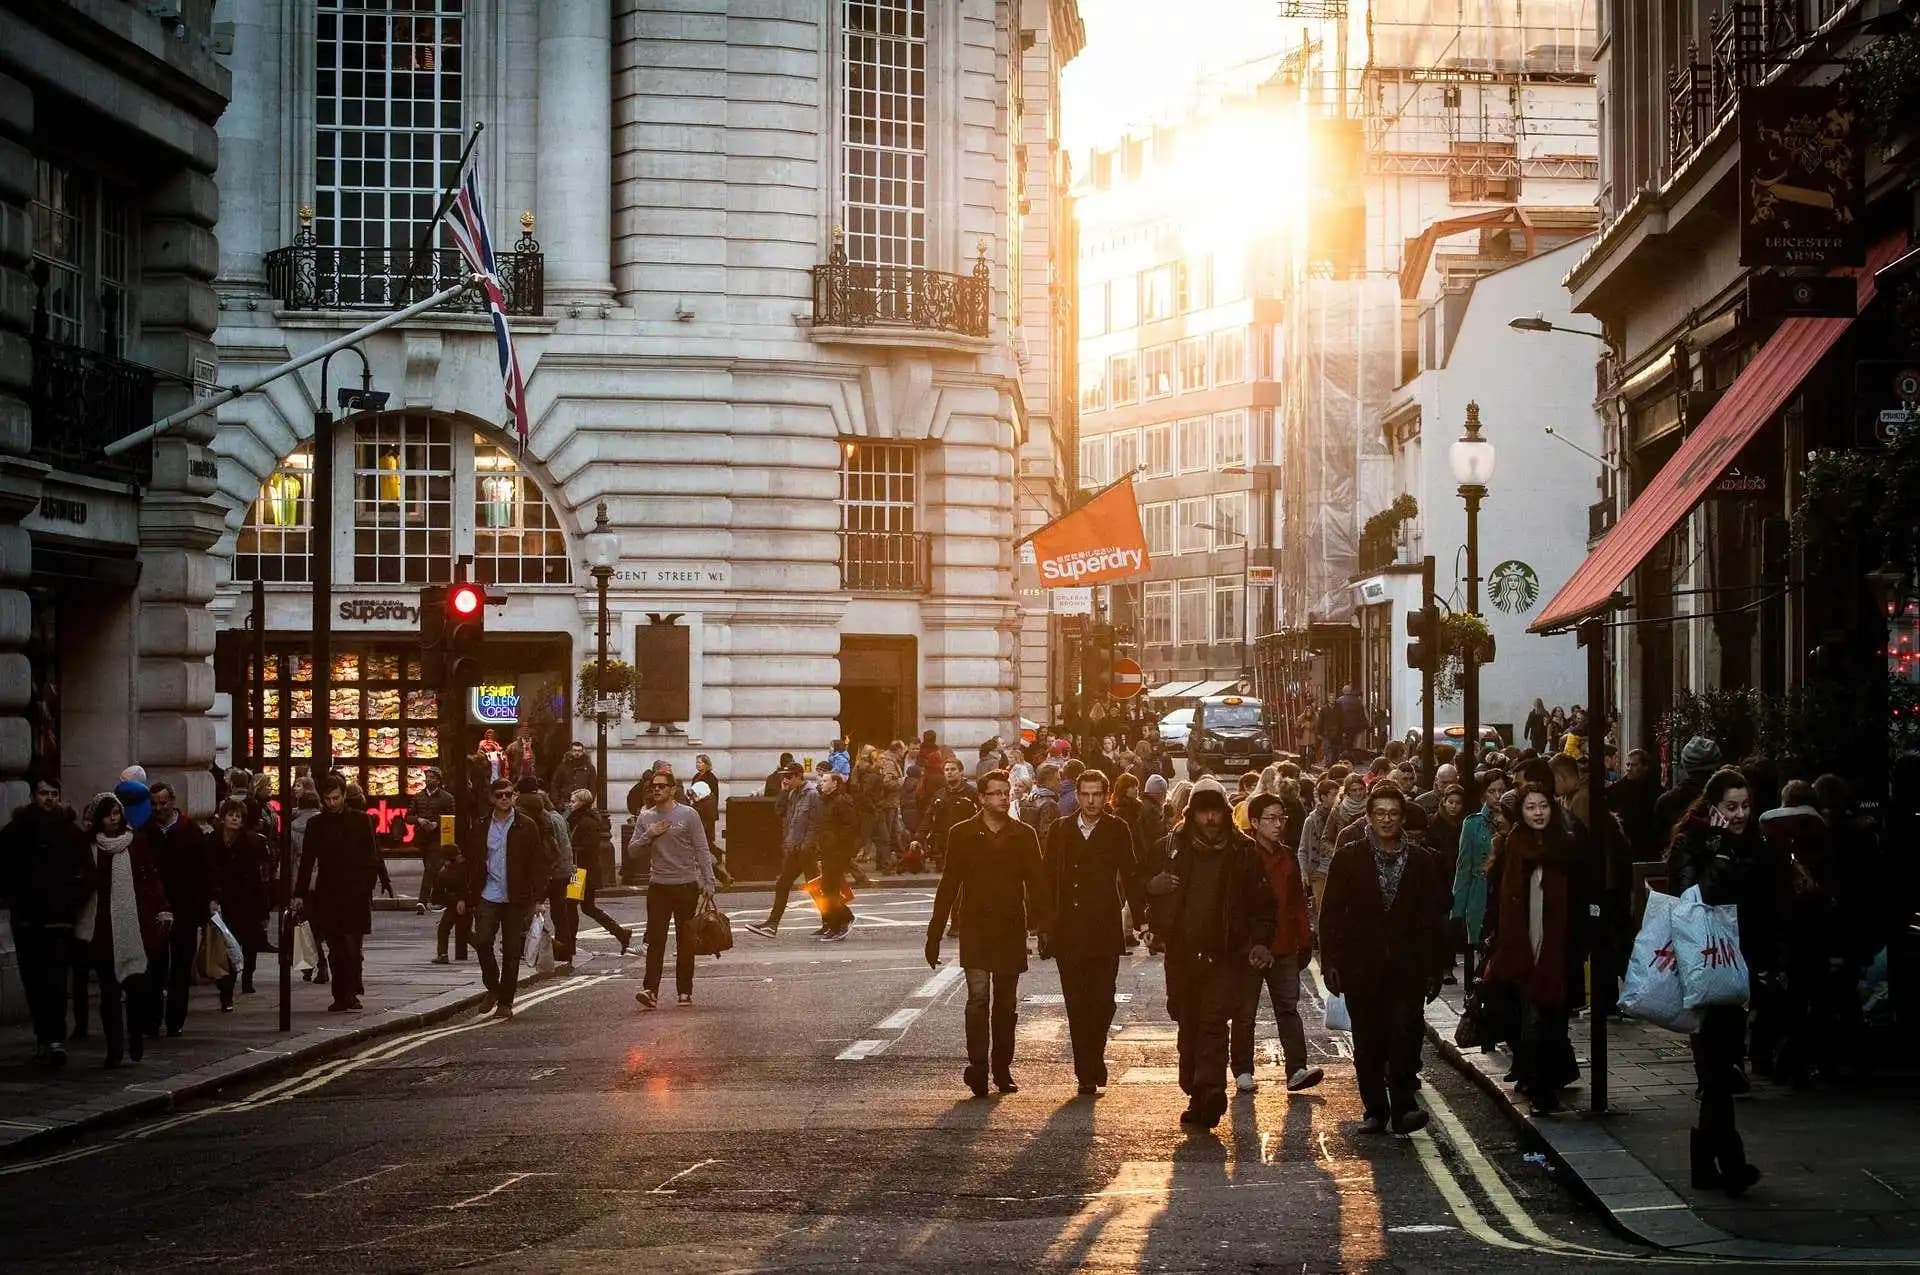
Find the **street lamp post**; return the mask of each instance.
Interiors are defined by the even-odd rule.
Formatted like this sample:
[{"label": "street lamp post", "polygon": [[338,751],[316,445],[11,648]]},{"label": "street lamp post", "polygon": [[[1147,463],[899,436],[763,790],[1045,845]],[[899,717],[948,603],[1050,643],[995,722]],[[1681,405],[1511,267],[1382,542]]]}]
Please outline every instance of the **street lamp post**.
[{"label": "street lamp post", "polygon": [[595,675],[592,681],[596,730],[596,751],[595,758],[597,781],[596,801],[603,812],[607,811],[608,793],[608,772],[607,718],[604,708],[602,686],[608,655],[609,606],[608,593],[611,575],[620,553],[620,543],[617,534],[611,531],[606,502],[602,500],[597,503],[594,531],[586,538],[591,572],[595,580],[597,599],[597,641]]},{"label": "street lamp post", "polygon": [[[1479,617],[1478,513],[1495,468],[1494,445],[1481,437],[1478,402],[1468,402],[1463,436],[1451,445],[1448,459],[1466,509],[1466,611],[1470,616]],[[1479,748],[1479,649],[1471,647],[1462,653],[1463,672],[1462,687],[1464,727],[1462,766],[1472,792],[1479,792],[1474,779]]]}]

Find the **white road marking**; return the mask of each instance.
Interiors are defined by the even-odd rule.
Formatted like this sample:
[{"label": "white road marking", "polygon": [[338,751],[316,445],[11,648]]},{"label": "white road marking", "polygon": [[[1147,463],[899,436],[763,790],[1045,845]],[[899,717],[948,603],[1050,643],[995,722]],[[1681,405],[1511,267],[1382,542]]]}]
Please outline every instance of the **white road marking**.
[{"label": "white road marking", "polygon": [[901,1031],[912,1025],[925,1011],[928,1006],[910,1007],[901,1007],[875,1025],[875,1030]]},{"label": "white road marking", "polygon": [[557,1176],[557,1171],[527,1171],[511,1174],[502,1182],[487,1191],[447,1206],[447,1210],[455,1210],[477,1205],[524,1180],[534,1176]]},{"label": "white road marking", "polygon": [[[1034,993],[1023,997],[1021,1003],[1031,1005],[1064,1005],[1065,998],[1063,993]],[[1114,1000],[1116,1005],[1131,1003],[1133,999],[1133,993],[1115,993]]]},{"label": "white road marking", "polygon": [[964,977],[964,969],[957,964],[943,966],[910,995],[909,999],[937,999]]},{"label": "white road marking", "polygon": [[346,1188],[379,1178],[386,1174],[408,1166],[411,1162],[396,1164],[389,1164],[372,1173],[357,1177],[317,1192],[302,1192],[300,1198],[311,1199],[322,1198]]},{"label": "white road marking", "polygon": [[650,1194],[677,1194],[675,1190],[669,1189],[673,1183],[684,1178],[700,1169],[721,1162],[716,1159],[710,1158],[694,1164],[676,1173],[648,1192]]},{"label": "white road marking", "polygon": [[842,1050],[836,1057],[836,1061],[853,1061],[865,1059],[883,1051],[892,1042],[884,1040],[866,1039],[855,1042]]}]

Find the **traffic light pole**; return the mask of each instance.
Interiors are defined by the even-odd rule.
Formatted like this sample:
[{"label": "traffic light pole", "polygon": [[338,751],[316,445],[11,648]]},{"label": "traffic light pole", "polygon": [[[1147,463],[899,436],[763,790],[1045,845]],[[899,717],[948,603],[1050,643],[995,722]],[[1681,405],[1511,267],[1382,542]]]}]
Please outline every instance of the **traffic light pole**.
[{"label": "traffic light pole", "polygon": [[[1435,773],[1434,754],[1434,735],[1436,723],[1435,693],[1432,663],[1429,659],[1427,666],[1421,670],[1421,772],[1424,782],[1432,785]],[[1427,631],[1431,636],[1436,626],[1434,601],[1436,565],[1433,555],[1426,555],[1422,561],[1421,584],[1421,605],[1426,618]]]}]

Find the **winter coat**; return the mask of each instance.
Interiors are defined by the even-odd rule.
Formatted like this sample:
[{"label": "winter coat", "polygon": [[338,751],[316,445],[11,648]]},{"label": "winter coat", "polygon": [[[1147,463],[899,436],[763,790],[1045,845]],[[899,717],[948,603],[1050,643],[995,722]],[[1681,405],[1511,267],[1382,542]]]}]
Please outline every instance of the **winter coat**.
[{"label": "winter coat", "polygon": [[[169,932],[160,923],[160,915],[170,910],[159,870],[146,837],[146,829],[134,830],[132,842],[124,852],[129,856],[142,946],[149,953],[158,951],[165,943]],[[111,915],[112,857],[90,844],[88,850],[91,882],[88,893],[96,896],[94,927],[88,950],[89,960],[113,966],[120,954],[115,952]],[[178,927],[181,923],[176,913],[173,926]]]},{"label": "winter coat", "polygon": [[[1550,826],[1545,835],[1523,824],[1510,831],[1506,846],[1507,861],[1495,903],[1498,913],[1483,976],[1490,982],[1516,987],[1534,1005],[1550,1011],[1577,1007],[1583,1000],[1579,970],[1585,955],[1582,920],[1586,904],[1574,847],[1561,830]],[[1535,871],[1539,870],[1542,899],[1540,949],[1535,955],[1531,922],[1531,899]]]},{"label": "winter coat", "polygon": [[1549,732],[1549,716],[1537,709],[1530,710],[1525,722],[1523,732],[1529,746],[1536,754],[1546,755]]},{"label": "winter coat", "polygon": [[570,839],[577,864],[584,864],[597,879],[599,867],[611,863],[612,845],[610,826],[605,814],[590,805],[571,809],[567,817]]},{"label": "winter coat", "polygon": [[951,828],[976,814],[979,806],[977,792],[968,784],[957,790],[950,790],[943,784],[936,793],[924,806],[918,840],[937,851],[944,849],[947,837]]},{"label": "winter coat", "polygon": [[[1166,868],[1150,882],[1154,934],[1162,941],[1171,961],[1178,962],[1197,950],[1214,947],[1229,966],[1245,967],[1252,946],[1266,944],[1274,934],[1278,910],[1262,858],[1252,840],[1226,825],[1223,844],[1211,848],[1199,843],[1196,824],[1186,821],[1170,835]],[[1206,853],[1227,855],[1219,880],[1218,919],[1213,935],[1189,935],[1186,930],[1187,897],[1196,880],[1195,860]],[[1176,877],[1178,885],[1167,884]]]},{"label": "winter coat", "polygon": [[371,898],[384,868],[370,822],[363,813],[349,809],[337,814],[320,811],[307,824],[294,895],[304,900],[304,919],[311,921],[317,935],[371,933]]},{"label": "winter coat", "polygon": [[584,789],[591,792],[597,792],[597,770],[591,758],[584,756],[577,762],[564,755],[553,771],[547,791],[556,804],[564,805],[569,802],[574,791]]},{"label": "winter coat", "polygon": [[409,805],[408,818],[415,828],[413,843],[423,851],[441,847],[440,816],[459,814],[457,804],[450,790],[442,787],[430,792],[424,790],[413,797]]},{"label": "winter coat", "polygon": [[206,922],[214,888],[214,877],[211,835],[183,813],[177,813],[171,827],[163,831],[156,820],[150,820],[143,830],[147,836],[148,848],[159,871],[170,910],[179,926],[200,926]]},{"label": "winter coat", "polygon": [[822,797],[818,839],[823,870],[830,866],[842,871],[852,864],[858,847],[859,833],[859,817],[852,798],[843,785],[830,797]]},{"label": "winter coat", "polygon": [[[508,903],[522,906],[530,905],[545,895],[549,883],[547,854],[540,826],[527,814],[516,809],[508,831],[506,847]],[[478,907],[487,883],[487,833],[491,818],[482,819],[472,835],[470,848],[463,851],[465,870],[465,899],[470,908]]]},{"label": "winter coat", "polygon": [[1121,906],[1131,906],[1136,923],[1146,919],[1146,900],[1130,830],[1119,817],[1105,813],[1095,822],[1092,837],[1083,836],[1077,819],[1062,817],[1052,823],[1042,855],[1049,908],[1053,918],[1050,934],[1053,954],[1067,959],[1117,956],[1124,951],[1126,934]]},{"label": "winter coat", "polygon": [[1450,917],[1465,922],[1469,942],[1478,947],[1483,934],[1488,897],[1487,867],[1493,851],[1493,819],[1483,808],[1465,817],[1460,830],[1452,883]]},{"label": "winter coat", "polygon": [[1402,852],[1407,859],[1392,907],[1384,905],[1371,843],[1363,832],[1357,840],[1343,839],[1330,865],[1320,916],[1321,961],[1324,969],[1332,971],[1342,993],[1364,997],[1423,994],[1429,984],[1438,981],[1452,961],[1440,904],[1446,888],[1435,857],[1409,844]]},{"label": "winter coat", "polygon": [[1311,953],[1312,941],[1306,894],[1296,855],[1286,848],[1284,841],[1272,851],[1256,841],[1269,885],[1274,895],[1276,906],[1276,920],[1272,941],[1266,945],[1275,956],[1300,955],[1303,959]]},{"label": "winter coat", "polygon": [[1018,817],[1035,831],[1037,842],[1044,847],[1047,843],[1051,828],[1059,816],[1058,796],[1050,790],[1037,787],[1023,800]]},{"label": "winter coat", "polygon": [[275,864],[273,853],[264,837],[257,833],[242,831],[231,845],[218,833],[211,838],[214,865],[213,900],[219,903],[224,920],[235,935],[250,934],[262,937],[271,906],[271,887]]},{"label": "winter coat", "polygon": [[1676,832],[1668,855],[1669,891],[1677,896],[1697,884],[1703,901],[1711,906],[1730,904],[1737,906],[1741,948],[1750,968],[1758,972],[1783,969],[1787,922],[1791,906],[1790,878],[1785,857],[1769,846],[1753,823],[1738,838],[1723,828],[1713,827],[1707,817],[1691,812]]},{"label": "winter coat", "polygon": [[1663,853],[1670,830],[1659,825],[1656,811],[1660,795],[1654,780],[1649,778],[1622,778],[1609,785],[1605,793],[1607,805],[1619,820],[1630,846],[1634,861],[1649,861],[1659,858]]},{"label": "winter coat", "polygon": [[11,820],[0,832],[0,898],[8,903],[12,926],[70,926],[93,888],[88,841],[71,810],[64,808],[49,814],[30,804],[16,809]]},{"label": "winter coat", "polygon": [[1166,813],[1163,801],[1142,797],[1134,828],[1134,850],[1143,881],[1160,872],[1159,862],[1167,833]]},{"label": "winter coat", "polygon": [[1051,908],[1037,839],[1029,826],[1010,818],[996,835],[980,815],[957,824],[949,833],[946,859],[927,930],[928,948],[936,948],[957,905],[961,966],[998,974],[1022,973],[1027,969],[1027,933],[1047,931],[1051,920]]},{"label": "winter coat", "polygon": [[781,821],[783,854],[799,853],[813,842],[819,830],[821,818],[821,801],[818,789],[811,784],[806,784],[797,791],[781,793],[778,808]]}]

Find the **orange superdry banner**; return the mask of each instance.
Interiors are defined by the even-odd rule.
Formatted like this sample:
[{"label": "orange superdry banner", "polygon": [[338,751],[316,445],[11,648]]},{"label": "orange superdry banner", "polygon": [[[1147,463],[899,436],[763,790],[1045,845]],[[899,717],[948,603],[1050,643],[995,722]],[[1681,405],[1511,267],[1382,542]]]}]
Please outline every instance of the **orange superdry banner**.
[{"label": "orange superdry banner", "polygon": [[1131,475],[1101,492],[1086,504],[1036,531],[1030,538],[1042,587],[1050,588],[1093,585],[1134,576],[1146,572],[1150,564]]}]

